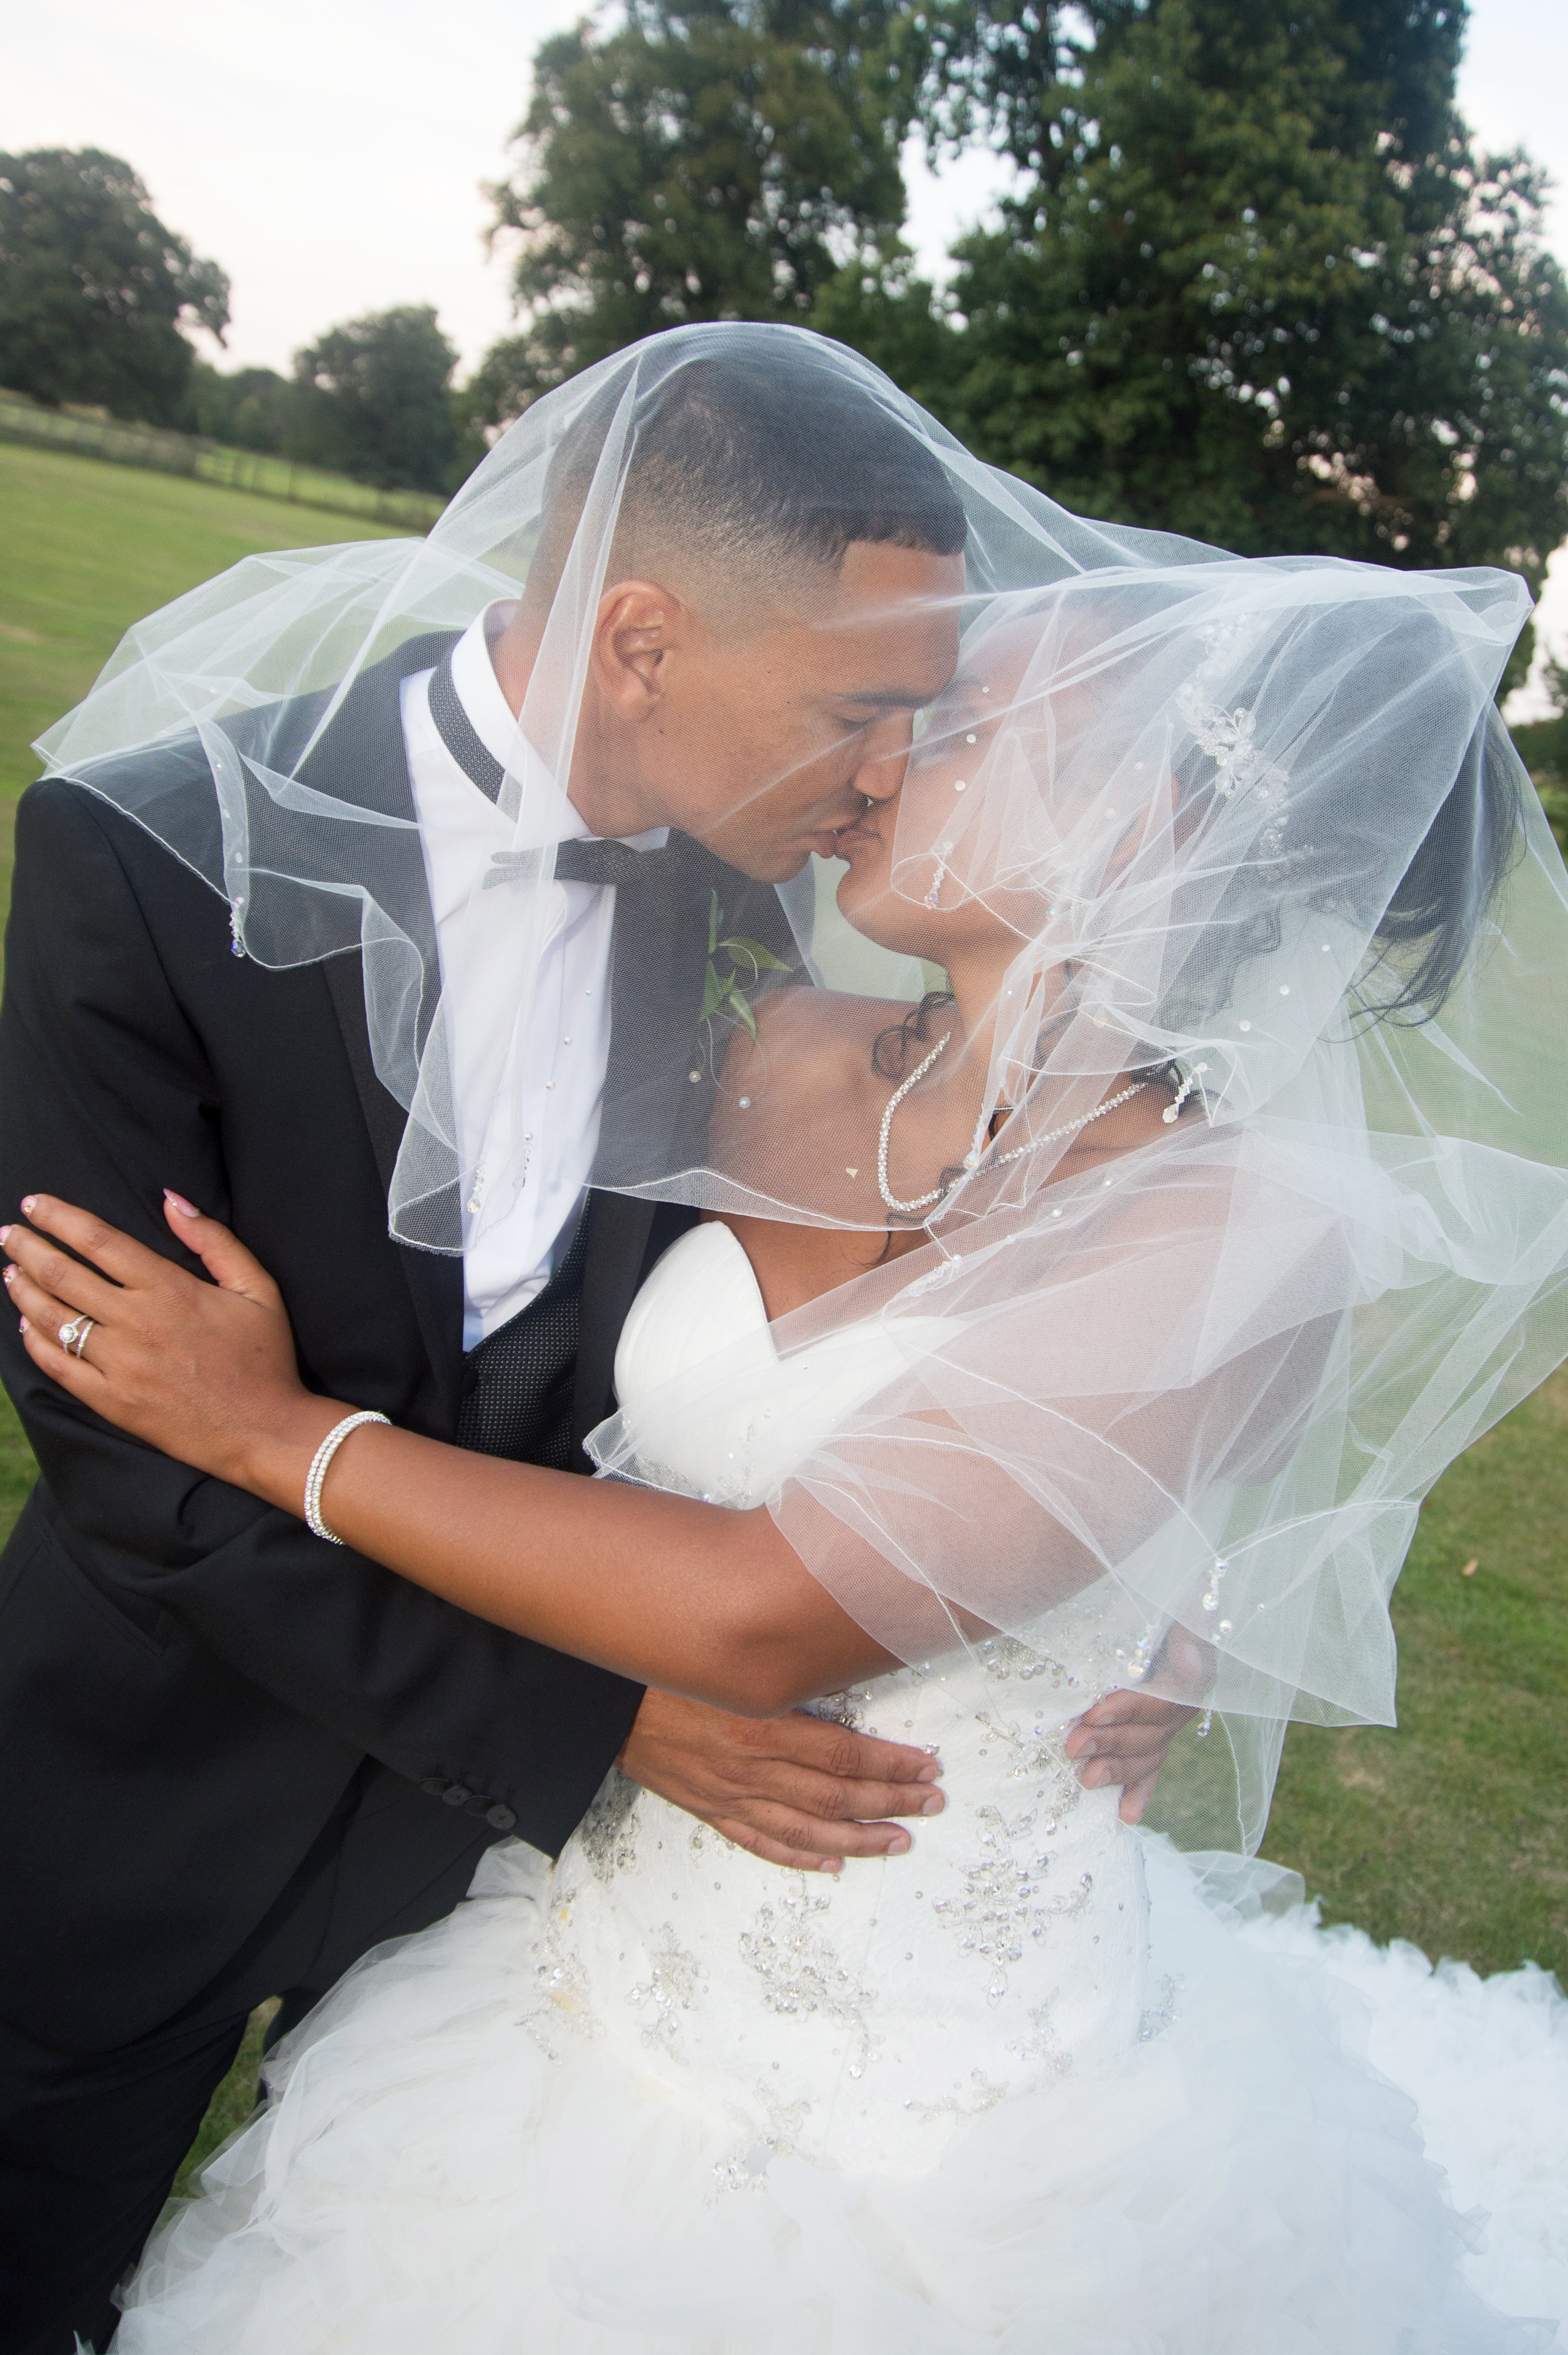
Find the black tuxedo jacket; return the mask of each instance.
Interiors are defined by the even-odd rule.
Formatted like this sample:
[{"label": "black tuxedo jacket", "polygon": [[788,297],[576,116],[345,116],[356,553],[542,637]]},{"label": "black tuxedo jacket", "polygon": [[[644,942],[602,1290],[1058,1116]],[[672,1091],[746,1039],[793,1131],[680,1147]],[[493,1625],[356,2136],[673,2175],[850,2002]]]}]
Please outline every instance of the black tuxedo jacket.
[{"label": "black tuxedo jacket", "polygon": [[[368,1757],[421,1785],[455,1836],[517,1834],[554,1853],[573,1828],[632,1725],[641,1688],[490,1626],[103,1424],[33,1369],[9,1316],[0,1318],[0,1369],[43,1474],[0,1564],[0,1878],[12,1930],[0,1945],[0,2017],[66,2051],[103,2051],[145,2033],[198,1998],[273,1907]],[[39,1188],[83,1204],[170,1257],[179,1256],[160,1211],[167,1184],[231,1225],[281,1283],[307,1383],[434,1437],[452,1438],[463,1391],[461,1263],[391,1241],[386,1192],[405,1116],[372,1069],[357,953],[279,972],[232,954],[226,903],[139,826],[78,784],[44,780],[21,801],[0,1037],[0,1205]],[[727,914],[766,940],[778,934],[777,900],[690,845],[658,939],[639,921],[639,972],[614,977],[611,1067],[645,1085],[688,1064],[706,954],[709,893],[722,878]],[[601,1192],[592,1197],[573,1419],[578,1439],[609,1411],[618,1328],[644,1272],[694,1214]],[[357,683],[305,766],[310,782],[411,815],[397,689],[450,641],[414,641]],[[159,786],[217,815],[205,761],[189,742],[135,757],[160,764]],[[700,1119],[707,1088],[666,1091],[677,1121]]]}]

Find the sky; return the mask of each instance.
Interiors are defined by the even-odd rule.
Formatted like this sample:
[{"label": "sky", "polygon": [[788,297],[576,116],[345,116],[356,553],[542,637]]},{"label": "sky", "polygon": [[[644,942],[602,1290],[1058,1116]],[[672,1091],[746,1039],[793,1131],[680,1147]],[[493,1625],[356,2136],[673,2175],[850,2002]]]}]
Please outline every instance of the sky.
[{"label": "sky", "polygon": [[[229,273],[233,317],[219,366],[266,364],[286,371],[293,352],[338,320],[402,303],[432,303],[467,368],[512,324],[505,252],[485,253],[486,184],[507,171],[508,139],[527,108],[530,59],[539,41],[586,13],[578,0],[53,0],[8,16],[0,106],[0,148],[98,145],[127,158],[144,176],[160,218]],[[1486,144],[1527,146],[1563,188],[1548,223],[1553,247],[1568,263],[1568,12],[1563,0],[1473,0],[1460,103]],[[941,275],[946,246],[984,213],[1003,181],[996,158],[973,153],[933,176],[911,148],[909,237],[927,274]],[[1559,559],[1547,632],[1568,652],[1568,559]]]}]

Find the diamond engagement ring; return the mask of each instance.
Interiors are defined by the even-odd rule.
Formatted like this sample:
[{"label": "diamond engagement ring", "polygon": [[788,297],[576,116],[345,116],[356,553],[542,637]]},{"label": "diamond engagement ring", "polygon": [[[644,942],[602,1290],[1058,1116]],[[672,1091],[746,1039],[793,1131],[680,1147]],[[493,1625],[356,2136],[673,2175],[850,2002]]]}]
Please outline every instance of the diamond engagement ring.
[{"label": "diamond engagement ring", "polygon": [[94,1327],[96,1320],[82,1315],[60,1327],[58,1337],[61,1347],[79,1359],[82,1357],[88,1336]]}]

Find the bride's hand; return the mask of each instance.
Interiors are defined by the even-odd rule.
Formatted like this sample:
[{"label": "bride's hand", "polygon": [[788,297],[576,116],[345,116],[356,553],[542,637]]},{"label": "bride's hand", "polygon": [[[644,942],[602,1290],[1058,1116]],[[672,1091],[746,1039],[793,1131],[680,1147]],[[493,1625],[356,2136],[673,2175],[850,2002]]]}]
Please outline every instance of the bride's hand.
[{"label": "bride's hand", "polygon": [[[319,1439],[343,1410],[307,1392],[299,1379],[291,1328],[276,1284],[229,1230],[167,1191],[165,1214],[177,1240],[202,1261],[213,1281],[204,1282],[85,1211],[45,1195],[28,1196],[21,1207],[29,1224],[0,1229],[0,1241],[11,1262],[4,1278],[23,1321],[23,1340],[33,1361],[76,1399],[148,1444],[217,1478],[247,1487],[260,1442],[291,1436]],[[60,1331],[75,1321],[80,1349],[61,1343]]]}]

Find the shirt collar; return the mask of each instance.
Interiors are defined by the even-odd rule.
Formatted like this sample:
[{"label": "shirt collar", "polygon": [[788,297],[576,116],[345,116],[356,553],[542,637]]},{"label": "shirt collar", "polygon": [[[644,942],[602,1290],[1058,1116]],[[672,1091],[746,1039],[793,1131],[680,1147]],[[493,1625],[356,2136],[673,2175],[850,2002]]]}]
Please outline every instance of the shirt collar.
[{"label": "shirt collar", "polygon": [[[480,612],[451,653],[451,673],[453,689],[483,745],[502,766],[516,769],[520,758],[526,762],[522,809],[514,837],[514,847],[536,847],[550,841],[592,839],[590,828],[539,756],[521,735],[517,720],[499,687],[490,649],[518,609],[515,601],[498,601]],[[618,837],[637,850],[664,847],[670,828],[657,826]]]}]

